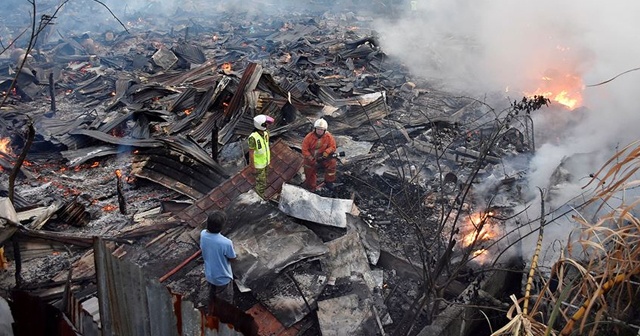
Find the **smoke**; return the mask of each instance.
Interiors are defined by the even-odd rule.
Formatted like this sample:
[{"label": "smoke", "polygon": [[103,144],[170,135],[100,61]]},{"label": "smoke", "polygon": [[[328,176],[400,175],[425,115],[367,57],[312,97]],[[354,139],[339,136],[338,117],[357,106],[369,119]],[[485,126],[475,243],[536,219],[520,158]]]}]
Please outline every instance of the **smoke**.
[{"label": "smoke", "polygon": [[[504,101],[519,99],[527,92],[533,92],[540,84],[540,78],[554,74],[574,75],[582,80],[582,108],[571,111],[556,107],[534,112],[537,152],[530,162],[529,191],[536,193],[539,186],[552,194],[545,206],[550,210],[565,211],[568,204],[576,204],[585,200],[577,196],[587,192],[582,187],[587,183],[589,174],[594,172],[619,149],[638,138],[637,128],[640,121],[636,99],[637,89],[640,85],[640,71],[629,73],[603,85],[592,87],[586,85],[599,83],[627,70],[639,67],[640,35],[636,33],[640,28],[636,15],[640,10],[640,3],[632,0],[603,3],[595,0],[529,1],[418,0],[414,2],[414,11],[407,5],[405,15],[395,20],[378,20],[377,29],[385,52],[400,59],[413,73],[435,85],[481,97],[489,92],[503,92]],[[566,236],[575,227],[566,220],[549,226],[546,236],[556,238]],[[540,214],[539,197],[532,201],[524,215],[524,220],[538,218]],[[523,250],[531,253],[533,243],[528,241]]]}]

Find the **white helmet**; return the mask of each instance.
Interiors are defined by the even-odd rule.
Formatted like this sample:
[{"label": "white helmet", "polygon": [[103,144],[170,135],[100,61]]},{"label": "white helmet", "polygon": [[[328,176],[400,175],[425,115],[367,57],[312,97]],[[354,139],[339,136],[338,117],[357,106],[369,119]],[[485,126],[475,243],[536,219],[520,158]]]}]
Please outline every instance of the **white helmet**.
[{"label": "white helmet", "polygon": [[327,130],[328,126],[327,121],[321,118],[317,120],[316,121],[314,124],[314,128],[318,128],[320,129]]},{"label": "white helmet", "polygon": [[259,130],[266,130],[266,124],[268,123],[270,124],[274,122],[274,120],[272,117],[262,114],[255,116],[253,119],[254,126]]}]

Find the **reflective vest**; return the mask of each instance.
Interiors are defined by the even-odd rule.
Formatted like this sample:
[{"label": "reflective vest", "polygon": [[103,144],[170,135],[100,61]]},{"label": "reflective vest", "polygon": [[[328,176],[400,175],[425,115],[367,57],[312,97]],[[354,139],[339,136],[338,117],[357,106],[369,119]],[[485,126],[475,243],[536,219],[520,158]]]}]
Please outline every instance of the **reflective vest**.
[{"label": "reflective vest", "polygon": [[256,146],[254,150],[254,168],[259,169],[265,168],[269,165],[270,161],[269,135],[267,131],[263,131],[264,137],[260,135],[257,131],[250,134],[250,137],[254,139]]}]

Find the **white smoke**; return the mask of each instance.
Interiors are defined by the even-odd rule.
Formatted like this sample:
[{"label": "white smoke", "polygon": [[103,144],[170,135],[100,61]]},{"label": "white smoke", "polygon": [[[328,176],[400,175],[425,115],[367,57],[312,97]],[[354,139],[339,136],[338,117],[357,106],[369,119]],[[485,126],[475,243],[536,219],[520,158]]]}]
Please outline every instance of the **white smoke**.
[{"label": "white smoke", "polygon": [[[551,71],[570,72],[580,77],[585,85],[600,83],[620,73],[640,66],[640,37],[637,16],[640,11],[640,2],[628,0],[605,3],[593,0],[543,1],[527,1],[420,0],[413,2],[416,10],[406,7],[406,15],[396,20],[379,20],[377,27],[385,52],[400,59],[417,75],[432,83],[481,97],[486,92],[504,92],[508,87],[510,100],[520,99],[527,90],[535,90],[539,78]],[[535,113],[535,124],[543,138],[536,138],[537,153],[531,162],[529,180],[531,190],[537,192],[537,187],[548,189],[552,175],[563,159],[579,156],[584,158],[566,166],[572,178],[555,186],[553,201],[546,205],[548,211],[559,208],[568,201],[581,202],[575,197],[586,191],[581,188],[588,182],[588,175],[598,170],[602,164],[620,148],[637,139],[640,115],[637,103],[637,90],[640,86],[640,71],[626,74],[606,84],[593,87],[584,86],[582,108],[571,112],[549,109]],[[573,227],[565,222],[549,226],[547,236],[555,238],[565,238]],[[532,202],[526,217],[533,219],[540,216],[539,199]],[[556,113],[573,113],[568,117],[559,117]]]}]

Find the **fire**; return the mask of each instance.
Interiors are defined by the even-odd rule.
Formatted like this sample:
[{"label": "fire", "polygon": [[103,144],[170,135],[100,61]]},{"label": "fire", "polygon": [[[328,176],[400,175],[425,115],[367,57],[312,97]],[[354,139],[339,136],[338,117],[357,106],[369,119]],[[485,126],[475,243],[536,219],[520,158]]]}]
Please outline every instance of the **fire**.
[{"label": "fire", "polygon": [[115,170],[115,175],[118,177],[116,178],[120,178],[122,177],[122,173],[120,169],[116,169],[118,170]]},{"label": "fire", "polygon": [[191,108],[189,109],[185,109],[184,112],[185,115],[189,115],[194,109],[195,108]]},{"label": "fire", "polygon": [[5,153],[3,154],[13,155],[13,153],[12,149],[10,145],[10,138],[6,137],[8,138],[0,138],[0,152]]},{"label": "fire", "polygon": [[96,161],[97,162],[95,162],[89,167],[91,168],[95,168],[99,166],[100,164],[100,163]]},{"label": "fire", "polygon": [[232,67],[231,63],[225,63],[221,65],[221,70],[226,73],[228,73],[232,71]]},{"label": "fire", "polygon": [[354,75],[358,76],[365,72],[366,68],[367,67],[362,66],[361,68],[357,68],[353,70],[354,74]]},{"label": "fire", "polygon": [[474,251],[472,254],[473,257],[477,257],[487,253],[487,250],[485,249],[481,249]]},{"label": "fire", "polygon": [[548,71],[541,77],[542,85],[533,92],[525,92],[524,95],[531,97],[535,95],[542,96],[565,106],[571,109],[578,107],[582,101],[582,90],[584,87],[583,83],[580,77],[572,74],[562,74],[557,71]]},{"label": "fire", "polygon": [[477,242],[494,238],[499,235],[499,230],[491,223],[490,218],[493,214],[493,212],[479,212],[470,214],[468,221],[461,230],[461,243],[463,247],[467,247],[473,244],[474,240]]},{"label": "fire", "polygon": [[110,205],[106,205],[102,207],[102,210],[106,212],[108,212],[113,211],[117,209],[118,208],[114,205],[108,204]]}]

